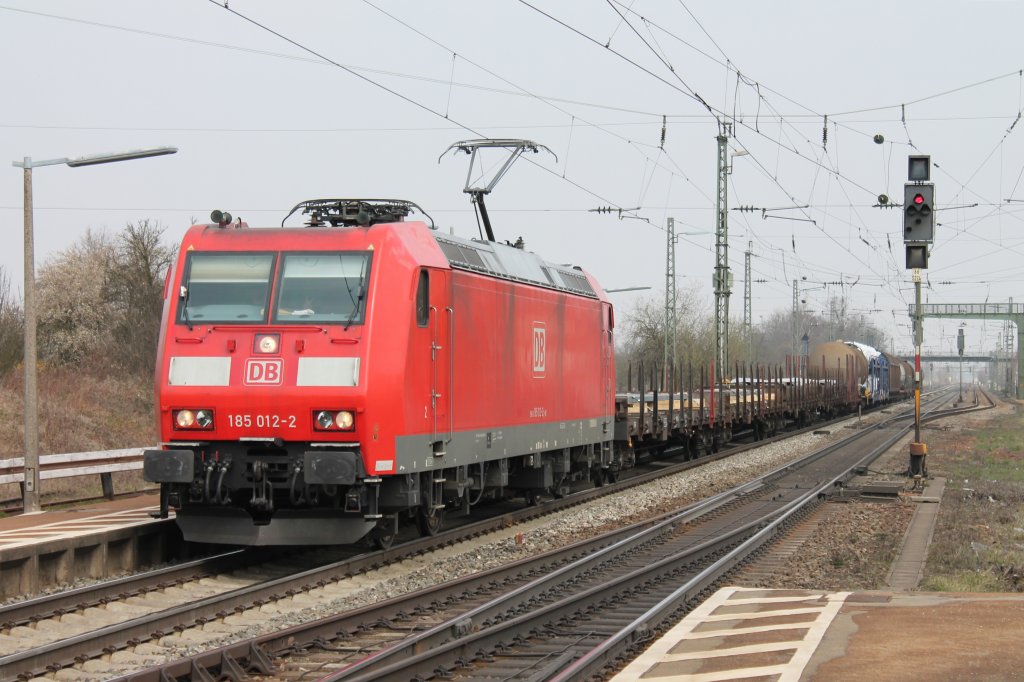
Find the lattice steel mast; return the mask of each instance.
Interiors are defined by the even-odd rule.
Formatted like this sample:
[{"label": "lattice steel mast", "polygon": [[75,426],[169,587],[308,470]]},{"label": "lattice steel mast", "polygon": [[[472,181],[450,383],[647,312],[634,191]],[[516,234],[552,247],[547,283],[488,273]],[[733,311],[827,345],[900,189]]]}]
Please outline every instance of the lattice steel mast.
[{"label": "lattice steel mast", "polygon": [[720,133],[716,138],[718,143],[716,213],[716,264],[713,278],[715,297],[716,345],[717,377],[720,383],[726,378],[728,370],[728,335],[729,297],[731,293],[731,276],[728,259],[728,224],[727,177],[729,172],[727,143],[731,129],[731,124],[720,123]]},{"label": "lattice steel mast", "polygon": [[751,265],[752,249],[752,241],[748,241],[748,247],[745,253],[744,292],[744,329],[747,341],[747,350],[748,360],[752,360],[753,339],[752,332],[752,269]]},{"label": "lattice steel mast", "polygon": [[675,262],[675,233],[674,218],[667,218],[666,275],[665,318],[665,337],[663,368],[666,387],[669,381],[670,367],[675,363],[675,349],[677,300]]}]

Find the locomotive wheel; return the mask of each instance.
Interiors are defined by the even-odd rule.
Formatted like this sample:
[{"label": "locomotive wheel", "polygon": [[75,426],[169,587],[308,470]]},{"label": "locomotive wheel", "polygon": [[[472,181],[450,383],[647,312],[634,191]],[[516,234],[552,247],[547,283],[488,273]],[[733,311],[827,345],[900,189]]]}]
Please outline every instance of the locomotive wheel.
[{"label": "locomotive wheel", "polygon": [[524,493],[524,495],[527,505],[533,507],[540,506],[541,502],[540,497],[536,489],[527,489]]},{"label": "locomotive wheel", "polygon": [[608,470],[604,470],[604,478],[606,483],[611,484],[617,482],[617,472],[611,469],[606,469]]},{"label": "locomotive wheel", "polygon": [[416,514],[416,523],[422,537],[431,537],[437,534],[442,527],[444,518],[443,509],[426,509],[423,507],[418,507]]},{"label": "locomotive wheel", "polygon": [[564,475],[556,484],[552,487],[550,492],[555,499],[561,499],[566,495],[562,490],[567,490],[566,479]]},{"label": "locomotive wheel", "polygon": [[595,488],[596,487],[602,487],[604,484],[604,475],[602,470],[598,468],[592,470],[591,476],[591,480]]},{"label": "locomotive wheel", "polygon": [[393,518],[386,518],[378,522],[374,529],[370,532],[369,537],[372,547],[383,550],[390,549],[397,535],[396,520]]}]

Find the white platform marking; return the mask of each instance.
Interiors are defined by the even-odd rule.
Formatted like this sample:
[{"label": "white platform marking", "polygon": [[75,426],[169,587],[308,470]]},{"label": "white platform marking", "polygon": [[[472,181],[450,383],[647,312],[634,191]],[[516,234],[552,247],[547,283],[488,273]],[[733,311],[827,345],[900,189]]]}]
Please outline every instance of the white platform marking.
[{"label": "white platform marking", "polygon": [[109,530],[155,522],[149,512],[159,511],[157,506],[146,508],[117,511],[88,517],[74,518],[36,526],[0,531],[0,549],[8,549],[63,537],[74,537]]},{"label": "white platform marking", "polygon": [[[753,597],[742,597],[743,592],[772,594],[771,590],[734,587],[728,587],[720,590],[691,613],[621,672],[612,678],[613,682],[656,681],[714,682],[777,675],[779,682],[797,682],[819,643],[850,592],[833,593],[810,591],[800,595]],[[750,667],[741,667],[705,673],[669,673],[672,663],[785,651],[793,651],[788,663]],[[730,647],[723,646],[712,649],[672,654],[668,653],[681,642],[717,639],[740,635],[753,635],[793,630],[793,639]],[[794,615],[814,616],[805,622],[793,622],[784,624],[733,628],[709,629],[708,624],[744,621],[755,623],[760,619]],[[794,608],[763,611],[755,610],[761,605],[793,603]],[[721,607],[751,606],[751,610],[736,610],[730,613],[714,614]],[[661,675],[653,669],[660,664],[666,667]],[[808,601],[825,600],[823,604],[808,606]],[[699,626],[704,626],[701,632],[693,632]]]}]

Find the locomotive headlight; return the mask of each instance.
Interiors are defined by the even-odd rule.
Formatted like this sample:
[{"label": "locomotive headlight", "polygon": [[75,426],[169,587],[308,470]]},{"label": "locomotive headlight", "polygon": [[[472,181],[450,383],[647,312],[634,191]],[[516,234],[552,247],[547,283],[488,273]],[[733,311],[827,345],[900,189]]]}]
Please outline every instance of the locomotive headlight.
[{"label": "locomotive headlight", "polygon": [[314,425],[314,429],[318,431],[351,431],[354,427],[354,413],[349,410],[323,409],[325,410],[314,410],[312,414]]},{"label": "locomotive headlight", "polygon": [[324,430],[330,429],[334,424],[334,420],[332,414],[327,411],[318,411],[315,416],[316,423],[319,429]]},{"label": "locomotive headlight", "polygon": [[277,334],[258,334],[254,340],[254,352],[261,354],[273,354],[278,352],[280,345],[280,336]]},{"label": "locomotive headlight", "polygon": [[177,429],[202,430],[212,430],[214,427],[214,414],[212,409],[181,409],[172,412],[172,419]]},{"label": "locomotive headlight", "polygon": [[194,427],[196,421],[194,412],[190,410],[186,409],[177,412],[175,419],[176,422],[179,427],[185,429]]},{"label": "locomotive headlight", "polygon": [[335,420],[338,428],[344,430],[348,430],[352,428],[354,423],[354,416],[352,412],[348,411],[340,411],[335,415]]}]

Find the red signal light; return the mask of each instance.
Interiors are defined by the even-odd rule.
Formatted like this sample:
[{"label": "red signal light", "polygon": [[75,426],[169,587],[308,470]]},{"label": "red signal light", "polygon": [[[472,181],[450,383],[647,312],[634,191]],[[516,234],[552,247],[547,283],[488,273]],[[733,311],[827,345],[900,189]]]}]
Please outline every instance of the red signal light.
[{"label": "red signal light", "polygon": [[914,204],[917,205],[924,203],[924,198],[922,194],[916,194],[913,199]]}]

